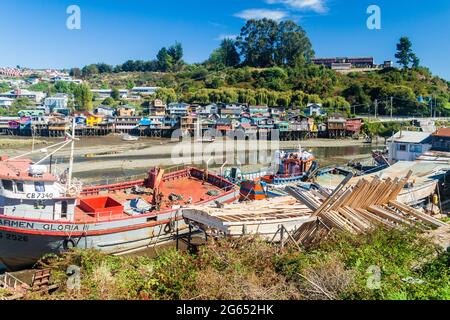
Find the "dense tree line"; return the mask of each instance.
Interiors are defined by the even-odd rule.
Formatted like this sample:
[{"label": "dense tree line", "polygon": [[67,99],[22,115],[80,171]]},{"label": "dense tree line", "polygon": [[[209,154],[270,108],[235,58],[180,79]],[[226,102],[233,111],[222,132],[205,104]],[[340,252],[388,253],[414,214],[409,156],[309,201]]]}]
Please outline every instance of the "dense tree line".
[{"label": "dense tree line", "polygon": [[168,48],[162,48],[158,53],[156,59],[148,61],[138,60],[129,60],[122,64],[114,66],[103,63],[91,64],[84,67],[82,69],[78,68],[72,68],[69,72],[71,76],[78,78],[88,78],[99,74],[103,74],[125,72],[176,72],[181,70],[184,65],[183,56],[183,48],[181,43],[177,42]]}]

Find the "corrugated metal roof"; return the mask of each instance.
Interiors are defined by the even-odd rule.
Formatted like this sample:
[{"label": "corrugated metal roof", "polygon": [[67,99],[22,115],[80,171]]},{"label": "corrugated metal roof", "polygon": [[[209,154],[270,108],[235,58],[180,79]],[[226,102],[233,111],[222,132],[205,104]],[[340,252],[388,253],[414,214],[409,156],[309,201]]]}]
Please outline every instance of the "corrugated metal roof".
[{"label": "corrugated metal roof", "polygon": [[403,131],[399,131],[401,132],[398,132],[392,137],[388,140],[391,142],[394,140],[396,142],[415,143],[419,143],[426,142],[431,138],[431,134],[427,132],[404,131]]}]

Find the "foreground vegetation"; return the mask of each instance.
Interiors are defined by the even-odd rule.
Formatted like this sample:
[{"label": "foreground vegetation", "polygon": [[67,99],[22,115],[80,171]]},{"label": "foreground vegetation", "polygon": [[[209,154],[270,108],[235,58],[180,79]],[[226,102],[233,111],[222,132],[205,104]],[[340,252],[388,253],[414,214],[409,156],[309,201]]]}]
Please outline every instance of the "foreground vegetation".
[{"label": "foreground vegetation", "polygon": [[[301,252],[293,249],[280,250],[274,246],[255,239],[247,239],[213,242],[203,247],[197,256],[173,250],[165,251],[156,258],[140,257],[117,257],[104,255],[94,251],[77,251],[69,253],[62,257],[47,257],[38,265],[53,268],[53,279],[61,288],[50,296],[29,296],[28,299],[301,299],[441,299],[450,300],[450,283],[449,254],[413,231],[387,231],[379,230],[364,236],[353,236],[341,233],[333,235],[315,247],[306,249]],[[81,289],[77,291],[68,291],[66,270],[71,265],[81,266]]]}]

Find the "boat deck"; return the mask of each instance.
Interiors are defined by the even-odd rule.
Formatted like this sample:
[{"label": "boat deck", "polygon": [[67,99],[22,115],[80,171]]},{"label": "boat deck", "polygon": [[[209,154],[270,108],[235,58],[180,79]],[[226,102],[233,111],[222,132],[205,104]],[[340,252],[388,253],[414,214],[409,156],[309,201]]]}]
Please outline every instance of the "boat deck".
[{"label": "boat deck", "polygon": [[[215,198],[219,195],[207,194],[211,191],[220,195],[225,193],[225,191],[216,186],[193,177],[185,177],[166,181],[162,185],[160,191],[163,194],[161,210],[153,213],[156,215],[160,212],[171,209],[176,206],[185,206],[191,204],[201,203]],[[116,190],[108,193],[95,196],[89,196],[81,198],[80,200],[98,197],[108,197],[116,201],[122,205],[128,201],[135,199],[141,199],[151,204],[153,197],[150,195],[144,195],[130,194],[122,190]],[[95,222],[99,220],[99,216],[93,213],[84,211],[80,206],[79,200],[75,210],[75,222]],[[122,210],[121,212],[112,212],[108,215],[107,208],[104,213],[103,211],[101,221],[114,220],[130,217],[127,213]],[[168,198],[172,194],[177,195],[180,200],[172,201]]]}]

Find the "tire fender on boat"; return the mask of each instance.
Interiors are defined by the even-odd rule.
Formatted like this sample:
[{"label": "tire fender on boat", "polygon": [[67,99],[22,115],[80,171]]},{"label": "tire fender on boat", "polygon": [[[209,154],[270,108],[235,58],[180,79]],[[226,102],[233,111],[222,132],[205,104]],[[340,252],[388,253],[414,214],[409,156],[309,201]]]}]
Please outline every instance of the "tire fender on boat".
[{"label": "tire fender on boat", "polygon": [[170,233],[174,231],[175,227],[175,221],[171,221],[167,223],[164,228],[164,232],[166,233]]},{"label": "tire fender on boat", "polygon": [[63,246],[64,250],[68,251],[68,250],[76,248],[77,246],[74,240],[70,239],[71,238],[66,238],[63,242]]}]

